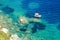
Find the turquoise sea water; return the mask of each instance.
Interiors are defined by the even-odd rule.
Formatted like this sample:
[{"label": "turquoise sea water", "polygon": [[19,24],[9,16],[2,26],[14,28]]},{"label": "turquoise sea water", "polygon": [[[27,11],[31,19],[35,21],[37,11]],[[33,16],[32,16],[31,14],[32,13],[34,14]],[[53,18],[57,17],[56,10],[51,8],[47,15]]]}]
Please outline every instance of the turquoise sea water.
[{"label": "turquoise sea water", "polygon": [[[3,13],[0,12],[0,17],[1,15],[5,17],[5,16],[8,18],[3,19],[3,20],[7,19],[5,20],[9,19],[8,22],[6,20],[6,26],[7,24],[6,28],[10,31],[9,32],[11,35],[16,34],[17,34],[19,38],[22,38],[22,40],[60,40],[60,0],[0,0],[0,9],[2,12]],[[38,18],[34,17],[35,12],[36,13],[40,13],[39,14],[43,16],[40,18]],[[24,22],[26,23],[21,23],[19,18],[23,18],[26,20]],[[12,20],[12,23],[11,20],[9,18],[13,19]],[[8,26],[9,25],[11,26]]]}]

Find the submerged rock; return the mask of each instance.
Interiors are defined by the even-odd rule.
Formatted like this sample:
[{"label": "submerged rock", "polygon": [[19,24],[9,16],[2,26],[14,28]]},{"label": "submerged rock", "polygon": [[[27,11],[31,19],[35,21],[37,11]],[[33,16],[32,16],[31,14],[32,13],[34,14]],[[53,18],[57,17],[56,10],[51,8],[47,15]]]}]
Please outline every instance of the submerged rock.
[{"label": "submerged rock", "polygon": [[23,31],[25,32],[27,29],[22,28],[18,30]]},{"label": "submerged rock", "polygon": [[38,28],[39,31],[40,30],[45,30],[46,26],[46,25],[43,24],[43,23],[31,21],[30,23],[32,23],[34,25],[32,29],[32,33],[36,33]]},{"label": "submerged rock", "polygon": [[14,9],[7,6],[2,9],[2,10],[7,13],[11,13],[14,12]]},{"label": "submerged rock", "polygon": [[22,38],[19,38],[17,34],[13,34],[12,36],[11,34],[10,40],[22,40]]},{"label": "submerged rock", "polygon": [[37,28],[39,30],[45,30],[45,26],[46,27],[44,24],[37,22],[36,23],[35,21],[34,26],[32,29],[32,33],[36,33],[37,32]]},{"label": "submerged rock", "polygon": [[28,25],[24,25],[26,26],[20,26],[22,27],[18,30],[25,32],[27,29]]},{"label": "submerged rock", "polygon": [[33,25],[36,27],[37,27],[37,29],[41,30],[45,30],[46,25],[45,25],[41,23],[37,22]]},{"label": "submerged rock", "polygon": [[32,28],[32,33],[36,33],[37,32],[37,28],[35,27]]}]

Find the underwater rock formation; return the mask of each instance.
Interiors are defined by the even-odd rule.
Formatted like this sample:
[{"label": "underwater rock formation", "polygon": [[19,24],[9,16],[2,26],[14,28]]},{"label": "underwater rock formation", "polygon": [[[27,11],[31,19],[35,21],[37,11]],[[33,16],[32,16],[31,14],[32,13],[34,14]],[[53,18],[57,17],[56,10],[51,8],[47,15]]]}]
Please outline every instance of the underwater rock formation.
[{"label": "underwater rock formation", "polygon": [[25,33],[26,29],[22,28],[18,30],[23,31],[24,31]]},{"label": "underwater rock formation", "polygon": [[2,9],[2,10],[7,13],[11,13],[14,12],[14,9],[7,6]]},{"label": "underwater rock formation", "polygon": [[30,23],[33,23],[35,28],[39,29],[40,30],[45,30],[46,26],[47,25],[43,25],[45,24],[39,22],[35,22],[31,21]]},{"label": "underwater rock formation", "polygon": [[19,30],[25,32],[27,29],[28,25],[23,25],[25,26],[21,26]]},{"label": "underwater rock formation", "polygon": [[33,25],[36,27],[37,27],[37,29],[41,30],[45,30],[45,26],[46,27],[44,24],[37,22]]},{"label": "underwater rock formation", "polygon": [[31,22],[29,23],[33,23],[34,27],[32,29],[32,33],[36,33],[38,28],[39,31],[40,30],[45,30],[46,27],[47,26],[42,23],[38,22]]},{"label": "underwater rock formation", "polygon": [[37,32],[37,28],[35,27],[32,28],[32,33],[36,33]]},{"label": "underwater rock formation", "polygon": [[46,26],[45,24],[35,21],[31,21],[29,22],[31,25],[31,22],[33,26],[31,30],[32,30],[32,33],[36,33],[38,28],[38,30],[45,30]]}]

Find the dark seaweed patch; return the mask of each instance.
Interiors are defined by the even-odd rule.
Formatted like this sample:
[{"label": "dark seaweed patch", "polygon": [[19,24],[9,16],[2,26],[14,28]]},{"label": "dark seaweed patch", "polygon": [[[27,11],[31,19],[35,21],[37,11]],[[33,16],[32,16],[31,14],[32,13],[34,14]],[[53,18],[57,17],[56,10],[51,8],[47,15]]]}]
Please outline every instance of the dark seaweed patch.
[{"label": "dark seaweed patch", "polygon": [[26,29],[22,28],[18,30],[23,31],[24,31],[25,33]]},{"label": "dark seaweed patch", "polygon": [[14,12],[14,9],[7,6],[8,7],[4,7],[2,10],[7,13],[11,13]]},{"label": "dark seaweed patch", "polygon": [[25,32],[27,29],[28,25],[26,25],[22,27],[18,30]]},{"label": "dark seaweed patch", "polygon": [[37,29],[41,30],[45,30],[45,26],[46,27],[44,24],[37,22],[33,25],[36,27],[37,27]]},{"label": "dark seaweed patch", "polygon": [[35,27],[32,28],[32,33],[36,33],[37,32],[37,28]]},{"label": "dark seaweed patch", "polygon": [[31,21],[30,23],[33,23],[34,27],[32,29],[32,33],[36,33],[38,28],[39,31],[40,30],[45,30],[46,26],[47,25],[43,25],[45,24],[39,22],[35,22]]}]

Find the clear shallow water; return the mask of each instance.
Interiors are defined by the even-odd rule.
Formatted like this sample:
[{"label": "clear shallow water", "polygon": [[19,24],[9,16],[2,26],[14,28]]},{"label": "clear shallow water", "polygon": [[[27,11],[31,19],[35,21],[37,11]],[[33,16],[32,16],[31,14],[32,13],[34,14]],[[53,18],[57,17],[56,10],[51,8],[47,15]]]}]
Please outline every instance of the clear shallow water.
[{"label": "clear shallow water", "polygon": [[[10,18],[12,18],[13,21],[12,22],[9,22],[10,24],[9,25],[12,25],[7,27],[8,30],[9,30],[9,32],[12,36],[13,34],[17,34],[19,36],[19,38],[22,38],[22,40],[60,40],[60,0],[0,0],[0,10],[2,10],[3,12],[2,15],[6,16],[8,14],[9,17],[6,20]],[[19,17],[24,16],[24,18],[26,18],[26,20],[29,21],[26,23],[25,24],[21,25],[21,23],[18,22],[19,21]],[[30,18],[31,20],[35,19],[34,15],[35,13],[38,13],[42,15],[42,17],[37,19],[35,22],[32,22],[30,23]],[[20,30],[20,28],[25,28],[25,29],[23,29],[22,30],[17,32],[17,30]],[[27,31],[30,31],[26,33],[26,32],[24,32],[27,29]],[[36,26],[34,26],[34,24],[38,25],[37,27]],[[41,26],[43,24],[46,25],[43,27],[43,26]],[[36,21],[38,21],[38,24],[36,23]],[[8,21],[6,25],[8,25]],[[12,28],[13,30],[9,29]],[[43,23],[40,25],[40,23]],[[27,27],[27,24],[29,27]],[[22,33],[24,36],[22,36]],[[15,25],[16,22],[17,24]],[[24,38],[26,37],[27,39]],[[43,29],[45,27],[45,29]],[[43,30],[41,30],[42,28]],[[23,31],[23,32],[20,32]],[[34,18],[32,19],[32,18]],[[11,27],[9,28],[9,27]],[[31,32],[29,33],[29,32]],[[1,15],[1,14],[0,14]],[[0,24],[1,25],[1,24]],[[4,25],[4,24],[3,24]],[[39,25],[38,24],[39,24]],[[2,39],[1,40],[2,40]]]}]

